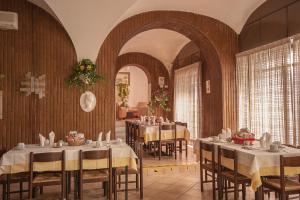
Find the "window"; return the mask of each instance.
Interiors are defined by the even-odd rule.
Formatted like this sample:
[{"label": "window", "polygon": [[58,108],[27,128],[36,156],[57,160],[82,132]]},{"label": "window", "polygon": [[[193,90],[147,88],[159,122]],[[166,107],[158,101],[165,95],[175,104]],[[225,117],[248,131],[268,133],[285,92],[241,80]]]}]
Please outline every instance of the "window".
[{"label": "window", "polygon": [[200,110],[201,112],[201,107],[200,82],[201,84],[200,77],[200,70],[199,63],[196,63],[189,66],[180,69],[175,71],[175,78],[174,76],[175,84],[174,90],[175,98],[175,102],[174,109],[175,107],[174,117],[176,121],[186,122],[191,135],[190,134],[191,139],[195,139],[201,136],[200,132],[201,128],[201,122],[200,124],[201,117]]},{"label": "window", "polygon": [[299,46],[299,40],[286,40],[281,42],[265,46],[263,48],[257,49],[237,55],[237,67],[236,71],[237,79],[238,124],[239,128],[248,128],[259,137],[265,132],[270,132],[273,136],[273,140],[296,145],[300,143],[300,85]]}]

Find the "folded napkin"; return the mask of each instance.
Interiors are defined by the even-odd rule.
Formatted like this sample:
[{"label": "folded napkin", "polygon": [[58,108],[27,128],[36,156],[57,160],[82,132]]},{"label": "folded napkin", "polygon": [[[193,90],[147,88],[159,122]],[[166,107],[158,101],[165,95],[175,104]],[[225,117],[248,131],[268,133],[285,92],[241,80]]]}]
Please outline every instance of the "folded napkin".
[{"label": "folded napkin", "polygon": [[98,136],[97,142],[98,141],[102,141],[102,137],[103,133],[101,131]]},{"label": "folded napkin", "polygon": [[167,117],[166,119],[166,123],[170,123],[169,119]]},{"label": "folded napkin", "polygon": [[159,120],[161,123],[164,122],[164,118],[163,117],[159,117]]},{"label": "folded napkin", "polygon": [[226,131],[226,138],[228,138],[232,137],[232,132],[230,128],[227,128]]},{"label": "folded napkin", "polygon": [[44,147],[45,145],[45,143],[46,139],[43,135],[39,134],[40,146]]},{"label": "folded napkin", "polygon": [[271,133],[266,132],[265,135],[266,146],[268,149],[273,142],[273,138]]},{"label": "folded napkin", "polygon": [[227,137],[227,131],[224,129],[222,129],[221,133],[218,135],[220,139],[226,139]]},{"label": "folded napkin", "polygon": [[107,134],[106,132],[106,143],[110,143],[110,136],[111,132],[110,130]]},{"label": "folded napkin", "polygon": [[55,134],[52,130],[49,134],[49,140],[51,147],[54,143],[55,137]]}]

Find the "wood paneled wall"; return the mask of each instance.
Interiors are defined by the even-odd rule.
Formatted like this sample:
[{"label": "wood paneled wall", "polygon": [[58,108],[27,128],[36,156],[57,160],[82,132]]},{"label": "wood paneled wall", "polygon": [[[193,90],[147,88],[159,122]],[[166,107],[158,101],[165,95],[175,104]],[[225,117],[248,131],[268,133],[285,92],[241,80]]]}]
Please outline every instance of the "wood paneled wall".
[{"label": "wood paneled wall", "polygon": [[157,90],[159,88],[158,81],[158,77],[161,76],[165,77],[165,82],[168,86],[169,84],[169,74],[165,66],[162,62],[155,58],[147,54],[135,52],[131,52],[133,53],[128,53],[118,56],[117,60],[115,77],[116,76],[118,71],[123,67],[127,66],[132,65],[136,66],[142,69],[146,74],[149,80],[148,80],[151,84],[151,88],[152,92]]},{"label": "wood paneled wall", "polygon": [[248,19],[239,36],[239,41],[240,51],[244,51],[253,48],[269,43],[300,33],[300,11],[300,0],[268,0],[253,12],[251,16]]},{"label": "wood paneled wall", "polygon": [[[218,101],[222,98],[222,85],[221,66],[213,59],[207,59],[203,55],[202,51],[206,50],[202,48],[197,46],[192,42],[191,42],[184,46],[175,59],[171,74],[173,84],[174,82],[174,74],[175,70],[176,70],[196,62],[201,62],[201,72],[202,76],[201,78],[202,82],[201,82],[202,112],[202,136],[205,137],[216,135],[219,133],[223,126],[222,112],[222,101]],[[206,93],[206,80],[210,80],[211,93],[209,94]]]},{"label": "wood paneled wall", "polygon": [[[114,90],[112,89],[114,84],[114,78],[116,71],[116,64],[119,51],[126,42],[137,34],[144,31],[156,28],[163,28],[176,31],[188,37],[199,47],[204,48],[203,55],[207,60],[213,60],[221,66],[221,78],[217,81],[220,81],[222,85],[222,98],[218,99],[215,99],[216,103],[222,104],[222,108],[219,115],[221,115],[223,123],[223,127],[228,127],[234,130],[236,129],[236,109],[235,86],[235,55],[238,51],[238,41],[237,34],[228,26],[214,19],[208,17],[195,14],[176,11],[154,11],[137,15],[125,20],[115,27],[108,36],[101,47],[97,60],[97,64],[101,67],[101,71],[105,72],[109,80],[106,87],[101,88],[104,95],[100,98],[104,105],[100,110],[108,117],[104,127],[114,127],[114,116],[109,116],[109,115],[114,108]],[[215,119],[210,119],[214,121]]]},{"label": "wood paneled wall", "polygon": [[[101,102],[100,98],[97,98],[98,103],[95,110],[90,113],[86,113],[82,111],[79,104],[79,100],[81,92],[74,88],[70,88],[66,85],[65,80],[70,74],[77,60],[75,50],[71,41],[63,27],[49,15],[39,8],[29,3],[25,0],[0,0],[0,10],[13,11],[18,13],[19,17],[19,30],[15,31],[0,31],[0,73],[6,75],[5,79],[0,82],[0,90],[3,90],[3,110],[4,108],[3,118],[0,122],[0,148],[8,148],[12,147],[19,142],[31,143],[38,142],[38,133],[47,134],[53,130],[56,134],[58,139],[64,138],[67,133],[71,130],[77,130],[86,134],[87,138],[96,138],[97,133],[104,130],[102,125],[106,123],[107,118],[102,111],[108,102]],[[35,94],[27,97],[19,91],[20,86],[20,82],[24,77],[25,73],[30,71],[36,76],[46,74],[46,98],[39,99]],[[103,92],[99,88],[106,83],[101,82],[91,89],[98,97]]]}]

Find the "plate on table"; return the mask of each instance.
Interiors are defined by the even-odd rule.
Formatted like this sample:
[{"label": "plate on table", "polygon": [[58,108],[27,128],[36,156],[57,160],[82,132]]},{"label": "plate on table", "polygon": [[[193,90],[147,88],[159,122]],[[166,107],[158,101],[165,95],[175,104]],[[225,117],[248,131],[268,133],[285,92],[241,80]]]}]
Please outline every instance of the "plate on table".
[{"label": "plate on table", "polygon": [[279,149],[275,151],[273,150],[268,149],[267,151],[271,153],[279,153],[281,151]]}]

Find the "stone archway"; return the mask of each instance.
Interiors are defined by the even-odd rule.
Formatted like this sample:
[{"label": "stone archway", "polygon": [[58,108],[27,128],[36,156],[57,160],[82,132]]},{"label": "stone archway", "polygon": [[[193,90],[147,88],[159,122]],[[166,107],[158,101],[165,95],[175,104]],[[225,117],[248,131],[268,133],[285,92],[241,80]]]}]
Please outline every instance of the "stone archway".
[{"label": "stone archway", "polygon": [[206,50],[202,54],[209,60],[214,61],[217,65],[209,67],[221,68],[221,76],[219,80],[222,82],[222,99],[214,99],[214,103],[221,103],[223,108],[220,113],[223,117],[223,126],[236,129],[236,116],[235,93],[235,55],[238,50],[237,34],[228,26],[223,23],[212,18],[196,14],[177,11],[154,11],[137,15],[127,19],[115,27],[108,36],[101,47],[97,60],[97,64],[101,67],[101,71],[105,73],[109,79],[106,85],[101,86],[104,95],[100,95],[100,99],[104,100],[105,105],[101,111],[107,117],[103,126],[104,129],[112,129],[114,122],[114,117],[109,115],[114,108],[113,104],[107,102],[113,102],[114,94],[114,89],[112,89],[114,84],[114,77],[116,69],[116,64],[119,52],[123,45],[131,38],[141,32],[157,28],[162,28],[176,31],[186,36],[198,46]]}]

